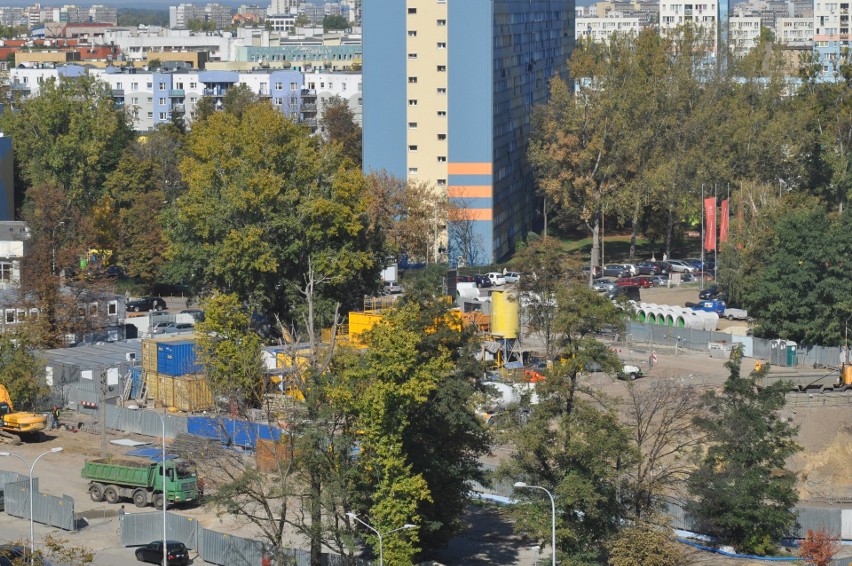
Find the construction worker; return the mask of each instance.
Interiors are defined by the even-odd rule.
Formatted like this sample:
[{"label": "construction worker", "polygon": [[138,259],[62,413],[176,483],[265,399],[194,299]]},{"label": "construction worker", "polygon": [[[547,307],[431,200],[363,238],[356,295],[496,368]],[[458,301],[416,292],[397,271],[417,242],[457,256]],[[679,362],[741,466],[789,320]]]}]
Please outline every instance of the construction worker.
[{"label": "construction worker", "polygon": [[58,406],[54,405],[52,409],[52,416],[51,429],[58,429],[60,426],[60,419],[59,421],[60,414],[60,410]]}]

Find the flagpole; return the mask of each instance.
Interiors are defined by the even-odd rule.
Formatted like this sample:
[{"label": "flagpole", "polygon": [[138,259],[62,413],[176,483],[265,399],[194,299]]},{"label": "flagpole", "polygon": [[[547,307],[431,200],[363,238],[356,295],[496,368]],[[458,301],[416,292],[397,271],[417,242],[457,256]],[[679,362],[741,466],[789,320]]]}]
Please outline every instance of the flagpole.
[{"label": "flagpole", "polygon": [[701,250],[701,254],[702,274],[700,287],[703,291],[704,287],[706,268],[704,261],[705,229],[704,208],[704,185],[702,182],[701,189],[701,198],[700,202],[701,216],[701,240],[700,244]]}]

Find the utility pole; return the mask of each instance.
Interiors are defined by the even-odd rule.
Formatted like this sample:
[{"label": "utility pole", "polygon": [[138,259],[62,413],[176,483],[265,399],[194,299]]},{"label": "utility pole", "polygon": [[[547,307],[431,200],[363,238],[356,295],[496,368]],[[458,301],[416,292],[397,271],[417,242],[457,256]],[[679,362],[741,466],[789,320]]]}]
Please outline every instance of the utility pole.
[{"label": "utility pole", "polygon": [[101,446],[101,458],[107,458],[106,422],[106,395],[108,391],[107,378],[107,372],[106,368],[103,368],[100,373],[100,395],[99,402],[100,424]]}]

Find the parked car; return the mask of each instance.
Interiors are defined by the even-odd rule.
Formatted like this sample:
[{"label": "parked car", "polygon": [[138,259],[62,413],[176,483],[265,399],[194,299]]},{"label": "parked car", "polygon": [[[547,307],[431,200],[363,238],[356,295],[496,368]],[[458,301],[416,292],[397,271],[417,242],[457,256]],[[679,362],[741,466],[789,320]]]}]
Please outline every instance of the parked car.
[{"label": "parked car", "polygon": [[506,280],[502,273],[498,272],[488,272],[487,276],[492,285],[497,286],[502,286],[506,284]]},{"label": "parked car", "polygon": [[473,276],[465,275],[459,275],[455,278],[457,283],[475,282]]},{"label": "parked car", "polygon": [[175,322],[158,322],[152,327],[151,332],[153,334],[163,334],[173,332],[175,332]]},{"label": "parked car", "polygon": [[674,259],[667,262],[671,267],[671,272],[680,273],[692,273],[697,271],[697,268],[684,261],[680,260],[674,260]]},{"label": "parked car", "polygon": [[637,264],[637,271],[639,275],[652,275],[650,276],[660,275],[662,272],[662,268],[657,262],[645,261]]},{"label": "parked car", "polygon": [[620,297],[624,297],[628,300],[636,301],[637,302],[641,300],[640,295],[640,287],[633,285],[628,286],[621,286],[612,291],[606,293],[608,298],[614,300]]},{"label": "parked car", "polygon": [[699,292],[699,300],[711,300],[716,299],[726,301],[727,299],[727,295],[725,291],[721,289],[718,285],[712,285]]},{"label": "parked car", "polygon": [[492,283],[486,275],[482,274],[476,274],[472,276],[477,287],[491,287]]},{"label": "parked car", "polygon": [[699,258],[687,258],[682,260],[688,263],[694,267],[699,271],[703,271],[706,263]]},{"label": "parked car", "polygon": [[620,287],[623,286],[628,286],[632,285],[644,288],[649,288],[654,286],[654,282],[652,278],[648,276],[638,276],[634,277],[622,278],[616,281],[616,285]]},{"label": "parked car", "polygon": [[654,282],[655,287],[656,286],[668,286],[669,282],[669,278],[661,275],[655,275],[657,276],[652,276],[651,278]]},{"label": "parked car", "polygon": [[624,264],[624,267],[628,269],[631,273],[631,276],[635,276],[638,275],[638,269],[636,265],[632,264]]},{"label": "parked car", "polygon": [[593,290],[599,292],[603,292],[614,291],[616,287],[616,283],[614,280],[603,278],[594,281],[591,286]]},{"label": "parked car", "polygon": [[398,294],[402,292],[401,287],[398,282],[394,281],[385,281],[383,287],[383,294],[385,295]]},{"label": "parked car", "polygon": [[185,332],[194,330],[195,326],[194,323],[175,323],[174,328],[174,332]]},{"label": "parked car", "polygon": [[116,265],[112,265],[107,267],[103,272],[105,277],[115,279],[120,279],[122,280],[127,278],[127,274],[125,270],[121,267]]},{"label": "parked car", "polygon": [[[189,553],[184,543],[167,539],[166,544],[167,558],[168,566],[185,566],[189,564]],[[152,542],[135,550],[135,555],[138,561],[158,564],[162,564],[163,557],[162,540]]]},{"label": "parked car", "polygon": [[515,283],[519,282],[520,278],[520,274],[516,272],[507,272],[504,276],[507,284],[508,283]]},{"label": "parked car", "polygon": [[126,303],[126,308],[127,312],[145,312],[166,310],[167,306],[164,300],[158,297],[142,297],[142,298],[131,300]]},{"label": "parked car", "polygon": [[619,278],[624,277],[630,277],[631,275],[630,270],[623,265],[617,264],[612,264],[610,265],[606,265],[604,269],[604,275],[609,277],[610,276]]}]

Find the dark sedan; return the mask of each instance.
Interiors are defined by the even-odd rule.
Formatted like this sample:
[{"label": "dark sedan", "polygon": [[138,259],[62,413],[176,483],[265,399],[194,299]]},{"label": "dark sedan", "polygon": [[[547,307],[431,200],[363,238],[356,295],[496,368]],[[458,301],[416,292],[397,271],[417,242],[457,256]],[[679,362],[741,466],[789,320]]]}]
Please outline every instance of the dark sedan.
[{"label": "dark sedan", "polygon": [[718,300],[727,301],[727,295],[725,291],[721,289],[718,285],[712,285],[699,292],[699,300]]},{"label": "dark sedan", "polygon": [[472,276],[477,287],[491,287],[492,284],[487,275],[480,274],[476,274]]},{"label": "dark sedan", "polygon": [[630,270],[623,265],[606,265],[604,269],[604,275],[608,277],[615,277],[619,278],[632,276]]},{"label": "dark sedan", "polygon": [[[168,566],[185,566],[190,563],[188,550],[184,544],[178,541],[167,540],[167,556]],[[138,561],[162,564],[163,556],[162,541],[154,541],[136,550],[135,555]]]},{"label": "dark sedan", "polygon": [[164,300],[158,297],[144,297],[134,300],[128,301],[126,305],[126,310],[129,312],[138,312],[159,311],[166,310],[167,306]]}]

